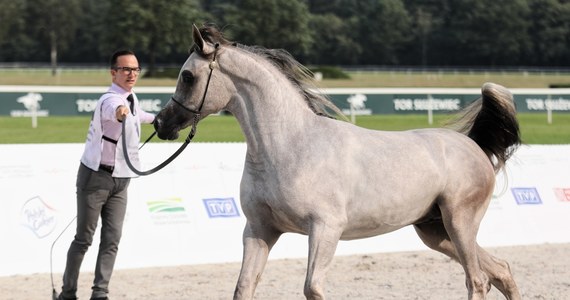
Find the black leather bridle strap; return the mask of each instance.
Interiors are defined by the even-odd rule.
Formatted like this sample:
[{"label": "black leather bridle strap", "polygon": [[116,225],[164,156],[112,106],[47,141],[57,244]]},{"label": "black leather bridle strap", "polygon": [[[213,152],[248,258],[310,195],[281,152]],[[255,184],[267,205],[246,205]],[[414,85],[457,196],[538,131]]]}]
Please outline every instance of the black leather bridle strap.
[{"label": "black leather bridle strap", "polygon": [[219,46],[218,42],[214,46],[215,48],[212,61],[209,64],[210,71],[208,77],[205,89],[200,103],[197,110],[188,107],[176,99],[172,95],[171,99],[172,101],[180,106],[187,111],[192,113],[195,114],[200,115],[202,110],[209,87],[213,70],[216,68],[217,64],[216,60],[217,50]]},{"label": "black leather bridle strap", "polygon": [[174,96],[171,96],[171,99],[169,99],[187,111],[192,113],[195,114],[199,114],[201,113],[197,110],[192,109],[186,106],[182,103],[174,98]]},{"label": "black leather bridle strap", "polygon": [[157,132],[155,130],[144,142],[139,148],[140,151],[154,136],[155,136]]}]

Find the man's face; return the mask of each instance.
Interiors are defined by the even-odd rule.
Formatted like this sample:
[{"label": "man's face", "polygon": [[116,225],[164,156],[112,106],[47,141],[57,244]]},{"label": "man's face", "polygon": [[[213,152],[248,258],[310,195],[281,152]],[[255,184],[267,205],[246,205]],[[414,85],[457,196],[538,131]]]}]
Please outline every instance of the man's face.
[{"label": "man's face", "polygon": [[127,91],[131,91],[135,85],[137,81],[140,71],[130,70],[128,69],[135,69],[139,68],[138,59],[133,55],[122,55],[117,58],[117,62],[114,69],[111,69],[112,81],[116,84],[122,88]]}]

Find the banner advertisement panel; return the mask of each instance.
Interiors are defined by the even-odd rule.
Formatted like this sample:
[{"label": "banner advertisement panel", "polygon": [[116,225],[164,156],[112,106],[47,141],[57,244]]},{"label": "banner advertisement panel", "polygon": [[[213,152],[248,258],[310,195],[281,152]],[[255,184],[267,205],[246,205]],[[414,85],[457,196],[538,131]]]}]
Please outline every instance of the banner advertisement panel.
[{"label": "banner advertisement panel", "polygon": [[[122,239],[116,265],[117,269],[232,262],[240,262],[242,257],[242,233],[246,220],[241,207],[239,190],[246,149],[245,143],[198,143],[190,145],[174,162],[153,175],[132,179],[129,191],[129,200]],[[0,276],[50,272],[50,258],[53,258],[53,272],[63,272],[67,250],[75,232],[74,218],[76,213],[75,181],[83,144],[24,144],[18,145],[0,145],[0,183],[1,189],[0,234],[4,247],[0,247]],[[479,231],[478,240],[483,247],[491,247],[570,242],[570,155],[570,145],[533,145],[521,147],[508,162],[504,172],[497,175],[496,189]],[[394,232],[371,238],[340,242],[335,255],[345,255],[400,251],[428,250],[409,226]],[[307,255],[307,236],[287,233],[280,238],[270,254],[270,259],[303,258]],[[147,170],[160,163],[178,148],[178,143],[149,143],[141,153],[142,169]],[[93,271],[100,234],[96,231],[95,238],[82,265],[82,271]],[[49,255],[53,244],[53,256]]]},{"label": "banner advertisement panel", "polygon": [[[372,89],[360,88],[354,89],[333,88],[320,90],[347,115],[398,114],[422,114],[428,111],[435,113],[454,113],[481,96],[479,89],[391,88],[376,88]],[[91,115],[100,96],[106,91],[107,87],[66,87],[0,86],[0,116],[26,117],[36,112],[37,116],[72,116]],[[518,112],[545,112],[549,110],[563,113],[570,112],[570,89],[511,89]],[[157,113],[169,100],[175,88],[155,87],[140,87],[135,90],[143,109],[147,111]]]}]

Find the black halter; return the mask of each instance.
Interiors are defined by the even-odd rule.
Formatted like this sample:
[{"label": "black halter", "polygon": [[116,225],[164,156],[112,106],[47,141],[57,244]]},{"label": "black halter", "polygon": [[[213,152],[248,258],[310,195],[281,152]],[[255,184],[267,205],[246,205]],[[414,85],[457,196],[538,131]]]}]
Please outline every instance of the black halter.
[{"label": "black halter", "polygon": [[[213,58],[209,65],[210,70],[203,96],[197,110],[192,109],[186,106],[172,96],[170,100],[177,104],[189,112],[193,113],[194,116],[189,134],[180,148],[162,163],[152,169],[145,171],[140,171],[135,168],[129,158],[126,143],[126,133],[125,126],[126,122],[122,122],[122,137],[123,155],[128,166],[136,175],[144,176],[152,174],[160,170],[171,162],[186,148],[193,138],[195,136],[197,124],[200,119],[202,110],[208,90],[213,70],[217,65],[216,58],[217,50],[220,44],[216,43]],[[156,134],[155,130],[148,139],[143,144],[139,149],[139,150]]]}]

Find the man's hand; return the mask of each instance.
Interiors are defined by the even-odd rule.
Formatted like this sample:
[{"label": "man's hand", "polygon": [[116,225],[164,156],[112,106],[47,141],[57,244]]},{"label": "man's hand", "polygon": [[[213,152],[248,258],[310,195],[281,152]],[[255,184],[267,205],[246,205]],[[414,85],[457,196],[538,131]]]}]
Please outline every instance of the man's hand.
[{"label": "man's hand", "polygon": [[120,122],[122,122],[130,112],[128,107],[123,105],[120,105],[116,110],[116,119]]}]

